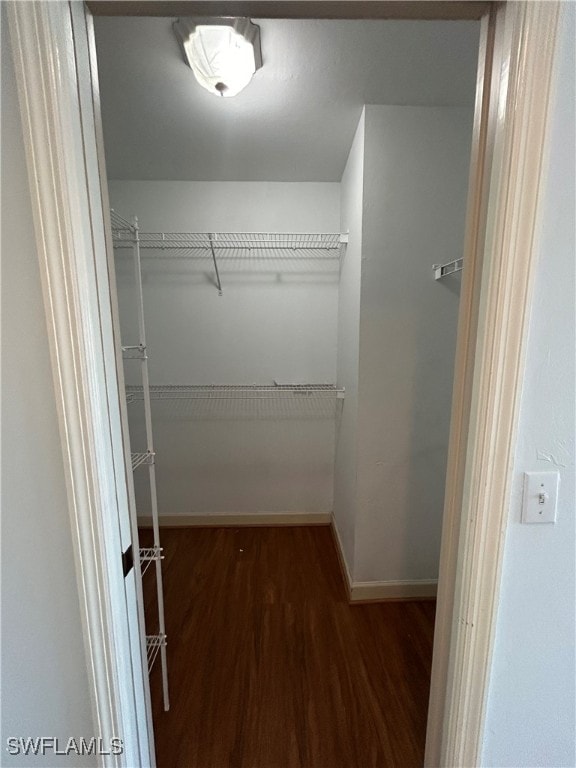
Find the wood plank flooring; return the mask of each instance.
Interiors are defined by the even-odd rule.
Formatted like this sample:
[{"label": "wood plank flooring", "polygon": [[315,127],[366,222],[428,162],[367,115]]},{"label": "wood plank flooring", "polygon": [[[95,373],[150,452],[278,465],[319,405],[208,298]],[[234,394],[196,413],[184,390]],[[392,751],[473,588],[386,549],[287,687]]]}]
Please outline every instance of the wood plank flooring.
[{"label": "wood plank flooring", "polygon": [[[351,606],[347,602],[331,532],[328,527],[294,527],[286,528],[211,528],[163,529],[165,591],[171,706],[169,713],[163,712],[159,663],[153,670],[151,679],[158,768],[398,768],[422,766],[423,758],[434,623],[434,602],[396,602]],[[147,612],[153,613],[152,568],[146,575]],[[149,531],[142,531],[141,546],[149,541]]]}]

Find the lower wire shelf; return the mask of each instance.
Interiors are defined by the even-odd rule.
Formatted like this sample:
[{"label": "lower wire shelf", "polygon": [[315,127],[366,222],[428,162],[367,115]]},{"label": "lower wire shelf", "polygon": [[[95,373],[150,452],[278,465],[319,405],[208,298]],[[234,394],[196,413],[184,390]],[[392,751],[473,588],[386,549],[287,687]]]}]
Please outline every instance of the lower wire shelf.
[{"label": "lower wire shelf", "polygon": [[159,634],[157,635],[147,635],[146,639],[147,661],[149,673],[151,671],[157,656],[161,648],[167,646],[167,638],[166,634]]},{"label": "lower wire shelf", "polygon": [[141,565],[141,575],[144,576],[144,575],[152,563],[164,559],[163,548],[158,546],[159,547],[144,548],[140,548],[139,553],[139,557]]},{"label": "lower wire shelf", "polygon": [[131,453],[131,461],[132,471],[143,464],[149,464],[153,463],[154,459],[154,453],[149,451],[145,452]]}]

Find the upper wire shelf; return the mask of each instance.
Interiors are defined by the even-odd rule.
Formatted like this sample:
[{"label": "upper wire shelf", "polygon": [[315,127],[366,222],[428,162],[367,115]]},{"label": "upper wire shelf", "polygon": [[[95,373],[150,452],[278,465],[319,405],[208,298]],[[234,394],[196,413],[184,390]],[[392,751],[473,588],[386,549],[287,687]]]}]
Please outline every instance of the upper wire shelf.
[{"label": "upper wire shelf", "polygon": [[[286,251],[287,255],[294,251],[319,252],[314,255],[330,254],[335,258],[339,258],[342,244],[347,242],[347,236],[339,233],[264,233],[260,232],[236,233],[161,233],[139,232],[139,244],[141,249],[160,251],[170,251],[169,257],[196,258],[211,258],[212,250],[219,251],[219,258],[234,257],[234,251],[250,252],[273,251]],[[129,224],[119,217],[118,227],[112,222],[114,247],[119,248],[131,248],[134,243],[134,231]],[[256,254],[262,258],[261,253]]]},{"label": "upper wire shelf", "polygon": [[[301,398],[305,397],[314,398],[331,398],[344,399],[345,389],[331,384],[274,384],[272,385],[158,385],[150,387],[150,398],[156,400],[188,399],[223,400],[237,399],[246,400],[272,399],[279,396]],[[126,386],[127,403],[143,399],[143,391],[141,386]]]},{"label": "upper wire shelf", "polygon": [[211,260],[214,268],[216,285],[219,295],[224,295],[218,266],[219,262],[228,261],[237,266],[238,259],[252,259],[259,263],[294,260],[322,262],[324,269],[334,267],[338,270],[345,245],[348,241],[348,235],[340,233],[286,233],[246,232],[226,233],[204,232],[186,233],[176,232],[144,232],[139,229],[137,218],[132,224],[111,209],[112,242],[115,249],[137,249],[137,253],[152,259]]}]

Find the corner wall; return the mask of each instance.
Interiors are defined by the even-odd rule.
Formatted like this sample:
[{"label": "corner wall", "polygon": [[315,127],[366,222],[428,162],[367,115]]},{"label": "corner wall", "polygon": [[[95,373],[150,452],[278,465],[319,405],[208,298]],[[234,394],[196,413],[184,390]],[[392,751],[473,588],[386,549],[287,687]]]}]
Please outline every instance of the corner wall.
[{"label": "corner wall", "polygon": [[337,426],[334,517],[341,548],[357,598],[432,595],[437,580],[459,299],[460,273],[435,281],[431,266],[461,257],[463,247],[473,112],[470,108],[368,106],[363,113],[342,181],[342,227],[351,231],[340,282],[338,342],[338,383],[347,389],[342,419]]},{"label": "corner wall", "polygon": [[365,112],[363,111],[353,141],[341,183],[341,231],[348,234],[348,244],[342,261],[338,305],[338,331],[337,382],[339,387],[345,387],[346,393],[344,404],[337,421],[334,493],[334,516],[335,526],[346,565],[351,576],[354,566],[354,546],[356,517],[358,416],[358,394],[362,241],[365,138]]},{"label": "corner wall", "polygon": [[461,274],[434,281],[431,266],[460,257],[463,249],[473,111],[469,108],[366,106],[365,156],[358,432],[358,509],[353,579],[360,582],[432,580],[437,579],[444,492]]},{"label": "corner wall", "polygon": [[49,750],[45,755],[10,755],[6,748],[6,738],[52,736],[66,744],[70,737],[89,739],[95,735],[88,683],[62,457],[34,230],[7,20],[2,7],[2,178],[1,306],[2,353],[1,433],[2,445],[2,554],[1,561],[2,659],[1,762],[3,766],[95,766],[97,757],[58,756]]}]

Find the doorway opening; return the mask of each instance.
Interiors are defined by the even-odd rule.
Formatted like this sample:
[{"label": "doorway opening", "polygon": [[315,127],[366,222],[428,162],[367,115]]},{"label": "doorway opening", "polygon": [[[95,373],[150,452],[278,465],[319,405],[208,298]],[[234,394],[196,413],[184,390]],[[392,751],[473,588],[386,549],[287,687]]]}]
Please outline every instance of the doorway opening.
[{"label": "doorway opening", "polygon": [[126,399],[140,537],[146,619],[158,763],[185,765],[249,765],[421,764],[423,758],[448,439],[478,53],[479,21],[339,21],[260,19],[263,65],[245,91],[233,99],[218,99],[201,89],[183,60],[172,28],[174,19],[98,17],[95,28],[116,271],[116,291],[125,359]]},{"label": "doorway opening", "polygon": [[[505,517],[510,501],[510,462],[514,448],[531,282],[535,260],[534,238],[545,143],[559,7],[554,3],[492,5],[443,3],[423,5],[434,13],[473,12],[483,17],[466,245],[467,264],[462,289],[443,541],[426,764],[477,764],[481,750],[489,666],[498,601]],[[60,437],[65,457],[74,550],[83,567],[76,569],[87,648],[87,666],[96,722],[104,737],[125,733],[130,765],[152,762],[136,742],[131,724],[143,720],[136,711],[143,679],[138,654],[126,655],[127,594],[139,582],[122,578],[122,564],[131,574],[129,551],[124,552],[128,501],[123,467],[118,378],[111,323],[113,316],[105,260],[106,188],[100,185],[97,149],[100,145],[98,91],[95,87],[90,15],[81,4],[12,4],[8,9],[26,146],[56,394],[60,403]],[[390,14],[422,12],[423,3],[357,3],[356,9]],[[92,2],[91,9],[153,13],[179,5]],[[312,3],[299,10],[343,13],[334,3]],[[295,7],[290,4],[273,3],[271,9]]]}]

